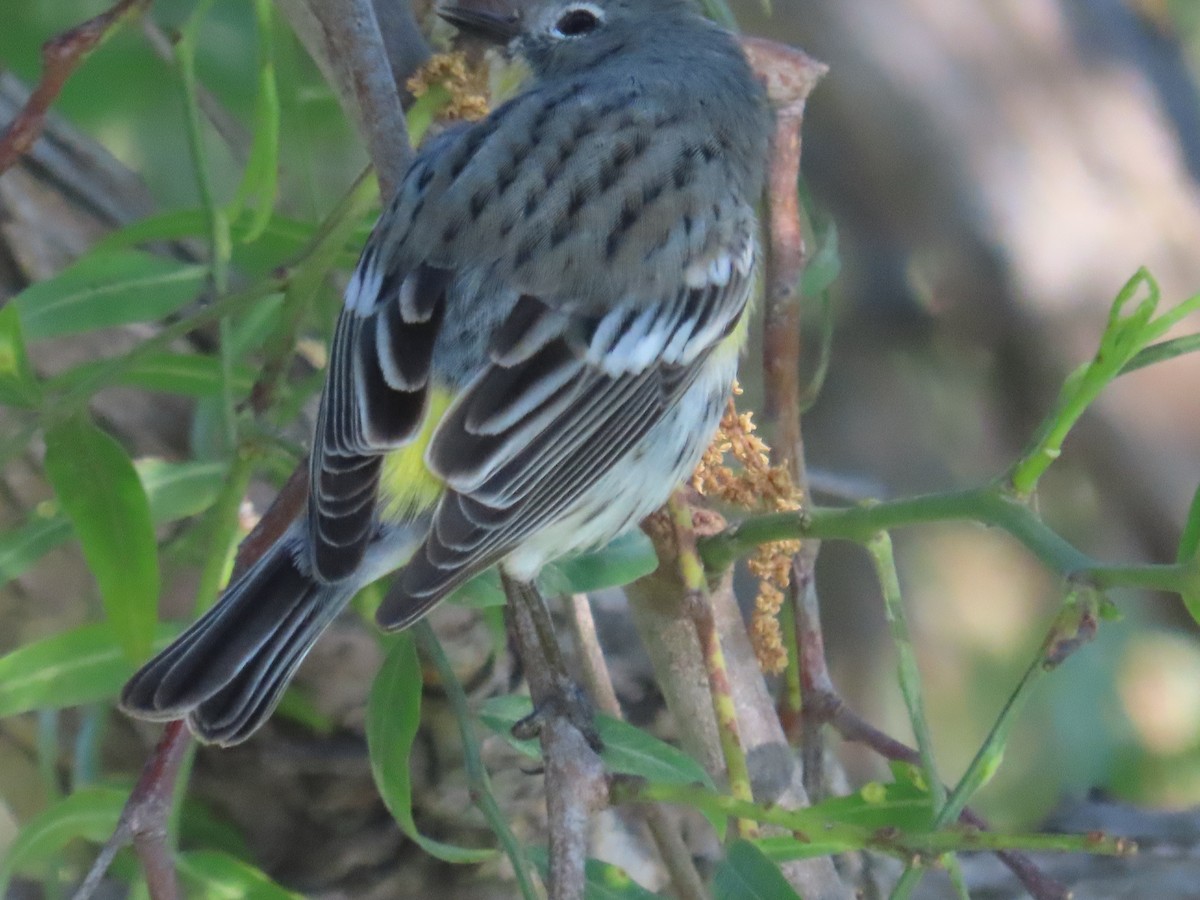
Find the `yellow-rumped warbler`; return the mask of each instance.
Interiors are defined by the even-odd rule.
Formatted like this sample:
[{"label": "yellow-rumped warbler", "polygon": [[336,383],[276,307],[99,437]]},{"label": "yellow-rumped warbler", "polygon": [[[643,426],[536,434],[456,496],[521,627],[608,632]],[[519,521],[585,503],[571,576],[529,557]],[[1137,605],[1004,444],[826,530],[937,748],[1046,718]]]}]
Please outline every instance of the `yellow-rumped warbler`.
[{"label": "yellow-rumped warbler", "polygon": [[461,5],[439,11],[459,28],[511,43],[534,70],[530,85],[482,121],[445,132],[422,148],[374,230],[348,287],[334,337],[312,452],[308,517],[297,523],[179,639],[135,674],[122,693],[122,707],[141,718],[186,718],[199,739],[227,745],[243,740],[266,719],[306,652],[358,589],[399,567],[398,582],[376,616],[383,629],[405,628],[467,579],[498,562],[515,581],[530,582],[548,560],[607,541],[655,510],[696,464],[719,422],[743,341],[757,251],[756,203],[761,194],[771,119],[764,94],[733,37],[701,17],[688,0],[536,0],[508,16]]}]

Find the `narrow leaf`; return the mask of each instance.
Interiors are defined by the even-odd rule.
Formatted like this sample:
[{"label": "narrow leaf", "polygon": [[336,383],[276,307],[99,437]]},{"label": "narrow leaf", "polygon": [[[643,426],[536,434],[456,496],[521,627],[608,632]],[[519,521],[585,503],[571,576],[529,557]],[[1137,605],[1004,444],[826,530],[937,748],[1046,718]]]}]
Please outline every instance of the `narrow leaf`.
[{"label": "narrow leaf", "polygon": [[64,512],[74,527],[91,570],[98,584],[105,610],[130,661],[139,662],[148,656],[157,618],[159,576],[155,537],[147,497],[132,463],[122,447],[106,433],[83,419],[72,419],[46,432],[45,468]]},{"label": "narrow leaf", "polygon": [[177,854],[176,863],[179,873],[189,885],[188,897],[206,900],[303,900],[303,895],[291,891],[276,883],[263,871],[226,853],[217,851],[191,851]]},{"label": "narrow leaf", "polygon": [[14,305],[5,305],[0,310],[0,402],[15,406],[30,407],[36,406],[40,396],[40,387],[28,360],[18,312]]},{"label": "narrow leaf", "polygon": [[[595,859],[588,858],[584,864],[584,900],[658,900],[660,896],[642,887],[623,869],[615,865]],[[544,848],[535,847],[528,850],[528,855],[538,869],[544,881],[548,881],[549,875],[548,856]]]},{"label": "narrow leaf", "polygon": [[231,219],[235,219],[250,204],[251,219],[249,230],[241,239],[249,243],[259,238],[269,223],[278,188],[279,139],[281,113],[275,72],[272,19],[272,5],[266,0],[255,0],[259,53],[259,84],[256,99],[252,145],[242,180],[238,187],[232,209],[229,213]]},{"label": "narrow leaf", "polygon": [[1200,334],[1192,334],[1150,345],[1141,350],[1123,366],[1117,375],[1124,375],[1145,367],[1167,361],[1176,357],[1195,352],[1200,351]]},{"label": "narrow leaf", "polygon": [[[643,730],[610,716],[599,714],[595,720],[596,728],[604,745],[601,756],[607,767],[615,773],[639,776],[653,782],[673,784],[700,784],[713,789],[712,780],[702,766],[689,756]],[[520,695],[506,695],[489,699],[480,710],[480,718],[487,726],[510,742],[515,748],[534,758],[541,756],[537,741],[521,741],[511,737],[512,726],[533,712],[530,698]]]},{"label": "narrow leaf", "polygon": [[799,896],[783,876],[778,867],[750,842],[739,840],[730,846],[726,859],[717,870],[713,885],[714,900],[800,900]]},{"label": "narrow leaf", "polygon": [[431,855],[448,862],[477,862],[495,856],[494,850],[463,848],[430,839],[418,833],[412,814],[412,786],[408,767],[410,751],[419,726],[422,683],[421,670],[413,639],[402,633],[392,640],[392,645],[371,689],[367,710],[367,737],[372,773],[382,798],[403,832]]},{"label": "narrow leaf", "polygon": [[7,896],[7,888],[13,874],[30,872],[45,863],[72,840],[81,838],[97,843],[105,840],[115,827],[128,795],[128,791],[107,787],[94,786],[77,791],[58,801],[22,826],[6,854],[0,861],[0,896]]},{"label": "narrow leaf", "polygon": [[656,570],[658,561],[652,542],[647,535],[637,528],[620,536],[596,551],[575,555],[555,562],[544,569],[539,579],[545,593],[581,593],[626,585]]},{"label": "narrow leaf", "polygon": [[[133,669],[112,626],[106,623],[85,625],[26,644],[0,657],[0,718],[36,710],[60,709],[114,698]],[[156,628],[152,647],[156,650],[163,649],[180,630],[180,625],[164,622]]]},{"label": "narrow leaf", "polygon": [[18,311],[27,339],[34,340],[84,332],[106,327],[158,319],[177,311],[196,296],[208,271],[204,266],[192,265],[136,251],[123,250],[87,255],[54,278],[31,285],[11,301]]},{"label": "narrow leaf", "polygon": [[153,521],[157,524],[172,522],[202,513],[212,506],[224,485],[229,473],[229,465],[226,461],[208,462],[168,462],[158,459],[146,458],[136,461],[135,467],[146,492]]},{"label": "narrow leaf", "polygon": [[[143,353],[126,365],[116,376],[116,384],[149,390],[195,397],[215,396],[220,394],[222,387],[221,361],[216,357],[198,354],[162,353]],[[56,377],[54,381],[57,387],[90,382],[98,372],[107,371],[112,364],[109,360],[87,361]],[[254,372],[248,365],[234,367],[232,387],[235,394],[244,395],[249,392],[254,380]]]},{"label": "narrow leaf", "polygon": [[[1186,522],[1180,540],[1177,557],[1179,563],[1195,562],[1200,552],[1200,487],[1198,487],[1193,497]],[[1195,621],[1200,622],[1200,575],[1194,575],[1191,585],[1181,593],[1183,602]],[[1193,572],[1197,571],[1193,565]]]},{"label": "narrow leaf", "polygon": [[[72,534],[71,525],[55,511],[45,515],[40,512],[34,512],[24,524],[13,530],[0,534],[0,586],[19,576],[48,552],[68,540]],[[54,503],[45,506],[56,507]]]},{"label": "narrow leaf", "polygon": [[[156,214],[137,221],[109,234],[94,246],[92,253],[108,253],[153,241],[174,240],[208,235],[210,220],[207,212],[201,208]],[[234,262],[245,263],[250,255],[256,264],[248,266],[253,272],[263,272],[278,265],[280,259],[294,256],[311,241],[318,225],[275,215],[271,217],[253,248],[235,248]],[[352,268],[371,229],[371,223],[364,222],[359,225],[338,258],[338,267]],[[230,236],[240,244],[245,244],[255,223],[253,212],[247,211],[230,223]]]},{"label": "narrow leaf", "polygon": [[498,573],[495,568],[489,568],[454,591],[449,598],[451,602],[477,609],[483,609],[502,606],[508,601],[501,585]]}]

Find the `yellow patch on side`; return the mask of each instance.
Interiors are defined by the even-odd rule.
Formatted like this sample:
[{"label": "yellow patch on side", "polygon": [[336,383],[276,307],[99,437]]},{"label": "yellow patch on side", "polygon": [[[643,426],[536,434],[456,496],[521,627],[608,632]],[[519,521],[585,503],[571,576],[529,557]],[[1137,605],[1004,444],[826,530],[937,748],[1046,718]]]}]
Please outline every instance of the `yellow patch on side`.
[{"label": "yellow patch on side", "polygon": [[446,389],[432,388],[420,433],[409,443],[384,457],[380,483],[380,502],[383,519],[404,519],[435,506],[443,491],[443,482],[428,469],[425,462],[425,454],[435,429],[453,399]]},{"label": "yellow patch on side", "polygon": [[709,358],[711,362],[725,362],[731,357],[739,357],[747,342],[751,317],[751,312],[749,304],[731,333],[717,344]]}]

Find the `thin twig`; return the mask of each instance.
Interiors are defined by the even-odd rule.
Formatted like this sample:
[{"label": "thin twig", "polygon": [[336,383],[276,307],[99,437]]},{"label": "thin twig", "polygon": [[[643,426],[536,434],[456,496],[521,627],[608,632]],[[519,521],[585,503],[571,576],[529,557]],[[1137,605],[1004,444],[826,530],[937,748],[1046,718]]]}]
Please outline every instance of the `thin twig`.
[{"label": "thin twig", "polygon": [[[179,896],[168,838],[168,821],[181,763],[191,745],[191,736],[181,719],[167,724],[159,743],[145,765],[137,783],[122,811],[117,827],[103,847],[72,900],[89,900],[118,851],[132,842],[145,872],[152,900],[174,900]],[[232,577],[236,578],[256,562],[279,539],[299,513],[307,496],[308,482],[307,460],[302,460],[259,522],[238,548]]]},{"label": "thin twig", "polygon": [[72,73],[114,28],[119,26],[128,16],[141,14],[149,5],[150,0],[121,0],[104,12],[48,40],[42,47],[42,76],[20,111],[0,135],[0,174],[12,167],[21,156],[28,151],[42,133],[47,113]]},{"label": "thin twig", "polygon": [[[674,528],[677,553],[676,561],[686,593],[684,608],[695,628],[708,681],[712,706],[725,765],[725,773],[732,796],[744,800],[753,800],[753,792],[728,671],[715,622],[704,567],[697,552],[692,509],[681,491],[677,491],[667,507]],[[751,837],[757,835],[757,827],[752,821],[739,821],[736,826],[743,836]]]},{"label": "thin twig", "polygon": [[[871,725],[848,707],[830,686],[823,689],[814,689],[808,694],[806,712],[819,722],[830,725],[846,741],[866,746],[887,759],[920,765],[920,753]],[[1001,862],[1012,871],[1036,900],[1066,900],[1070,893],[1066,886],[1044,874],[1027,855],[1018,851],[1006,850],[995,853]],[[970,809],[964,809],[960,816],[960,822],[982,829],[988,828],[988,823]]]},{"label": "thin twig", "polygon": [[[807,258],[797,189],[802,147],[802,127],[807,98],[827,68],[790,48],[752,39],[743,43],[754,66],[764,77],[777,110],[768,180],[767,205],[769,221],[765,275],[767,299],[763,322],[763,368],[765,412],[774,426],[771,463],[784,465],[801,497],[808,498],[809,486],[801,423],[802,392],[800,382],[802,343],[799,283]],[[786,681],[800,689],[784,692],[780,717],[797,726],[806,789],[814,800],[823,796],[825,756],[820,724],[805,714],[805,687],[827,675],[815,580],[815,567],[820,542],[808,539],[793,557],[787,599],[794,629],[797,655],[789,658]]]},{"label": "thin twig", "polygon": [[102,848],[87,875],[73,896],[73,900],[86,900],[94,895],[118,851],[132,843],[142,865],[150,895],[153,900],[176,900],[180,895],[168,843],[168,823],[177,776],[190,745],[190,736],[182,721],[174,721],[167,725],[153,754],[144,767],[135,786],[120,815],[117,826]]},{"label": "thin twig", "polygon": [[543,756],[549,835],[549,900],[583,900],[585,885],[585,864],[591,813],[607,804],[608,790],[604,767],[590,739],[560,706],[573,687],[566,679],[553,634],[545,623],[539,624],[538,617],[546,613],[540,596],[532,586],[514,581],[502,575],[513,633],[534,706]]},{"label": "thin twig", "polygon": [[371,0],[316,0],[310,5],[323,31],[331,58],[345,75],[356,99],[360,126],[379,179],[380,194],[385,204],[392,198],[411,160],[412,152],[400,95]]}]

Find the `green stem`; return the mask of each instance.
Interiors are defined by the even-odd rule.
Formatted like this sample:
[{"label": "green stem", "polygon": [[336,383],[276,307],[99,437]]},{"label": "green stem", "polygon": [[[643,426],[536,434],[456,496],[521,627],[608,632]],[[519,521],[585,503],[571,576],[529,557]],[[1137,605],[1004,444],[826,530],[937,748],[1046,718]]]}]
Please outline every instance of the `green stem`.
[{"label": "green stem", "polygon": [[1027,507],[995,486],[964,490],[842,508],[815,507],[795,512],[772,513],[749,518],[719,534],[700,539],[697,546],[709,571],[723,571],[736,559],[762,543],[780,540],[811,538],[826,540],[847,540],[865,544],[879,532],[920,524],[953,521],[972,521],[1001,528],[1019,541],[1051,568],[1064,574],[1094,567],[1096,563],[1049,528]]},{"label": "green stem", "polygon": [[698,539],[697,546],[708,572],[723,572],[738,558],[764,542],[795,539],[846,540],[867,545],[878,532],[922,524],[956,521],[969,521],[1000,528],[1030,550],[1046,567],[1062,576],[1100,588],[1139,588],[1181,593],[1194,588],[1200,576],[1200,563],[1195,558],[1176,564],[1103,565],[1069,543],[1038,518],[1032,510],[995,485],[971,490],[927,495],[844,508],[812,508],[795,512],[772,513],[748,518],[718,534]]},{"label": "green stem", "polygon": [[906,619],[891,539],[887,532],[881,532],[866,544],[872,558],[883,596],[886,615],[898,656],[900,686],[917,744],[925,776],[931,795],[935,812],[941,809],[947,798],[946,790],[937,770],[930,731],[923,706],[920,675],[915,652]]},{"label": "green stem", "polygon": [[781,609],[780,620],[787,657],[787,664],[783,677],[783,690],[781,700],[782,713],[785,718],[784,727],[790,738],[791,730],[795,728],[798,734],[799,718],[803,710],[803,696],[800,666],[800,650],[796,627],[796,603],[787,601]]},{"label": "green stem", "polygon": [[906,859],[918,856],[934,858],[949,853],[977,851],[1024,850],[1122,855],[1130,853],[1135,848],[1126,840],[1095,833],[1079,835],[1065,834],[1005,834],[986,831],[966,826],[956,826],[937,831],[904,833],[849,824],[826,817],[819,806],[795,809],[761,805],[714,792],[700,786],[645,782],[638,779],[615,778],[609,794],[614,804],[627,803],[658,802],[682,804],[699,810],[710,817],[734,817],[777,826],[793,832],[792,836],[760,838],[755,841],[772,859],[779,860],[807,857],[816,852],[846,852],[870,848]]},{"label": "green stem", "polygon": [[[885,531],[877,534],[865,545],[872,558],[883,596],[886,615],[898,656],[899,679],[902,695],[908,711],[911,726],[916,740],[926,782],[929,788],[934,812],[938,812],[946,805],[947,793],[937,770],[931,736],[923,706],[919,669],[905,614],[892,543],[889,534]],[[895,900],[903,900],[920,879],[922,869],[911,862],[892,895]]]},{"label": "green stem", "polygon": [[511,830],[493,792],[488,774],[481,757],[479,744],[471,725],[472,718],[464,691],[450,662],[427,620],[421,620],[412,631],[422,654],[433,663],[438,672],[441,685],[451,705],[459,728],[464,762],[472,799],[501,843],[512,865],[524,900],[535,900],[539,897],[529,873],[529,863],[520,844]]},{"label": "green stem", "polygon": [[195,611],[198,615],[210,608],[216,600],[224,583],[231,555],[241,536],[239,525],[240,508],[253,472],[253,456],[243,450],[237,450],[234,455],[230,471],[219,495],[207,518],[210,548],[202,570],[196,592]]},{"label": "green stem", "polygon": [[[666,508],[671,518],[676,537],[677,568],[687,596],[687,611],[694,624],[709,685],[711,701],[730,792],[739,799],[752,800],[753,792],[727,666],[713,614],[713,607],[704,565],[697,551],[691,507],[681,491],[677,491],[668,502]],[[756,830],[752,821],[740,819],[736,825],[741,836],[753,836]]]}]

